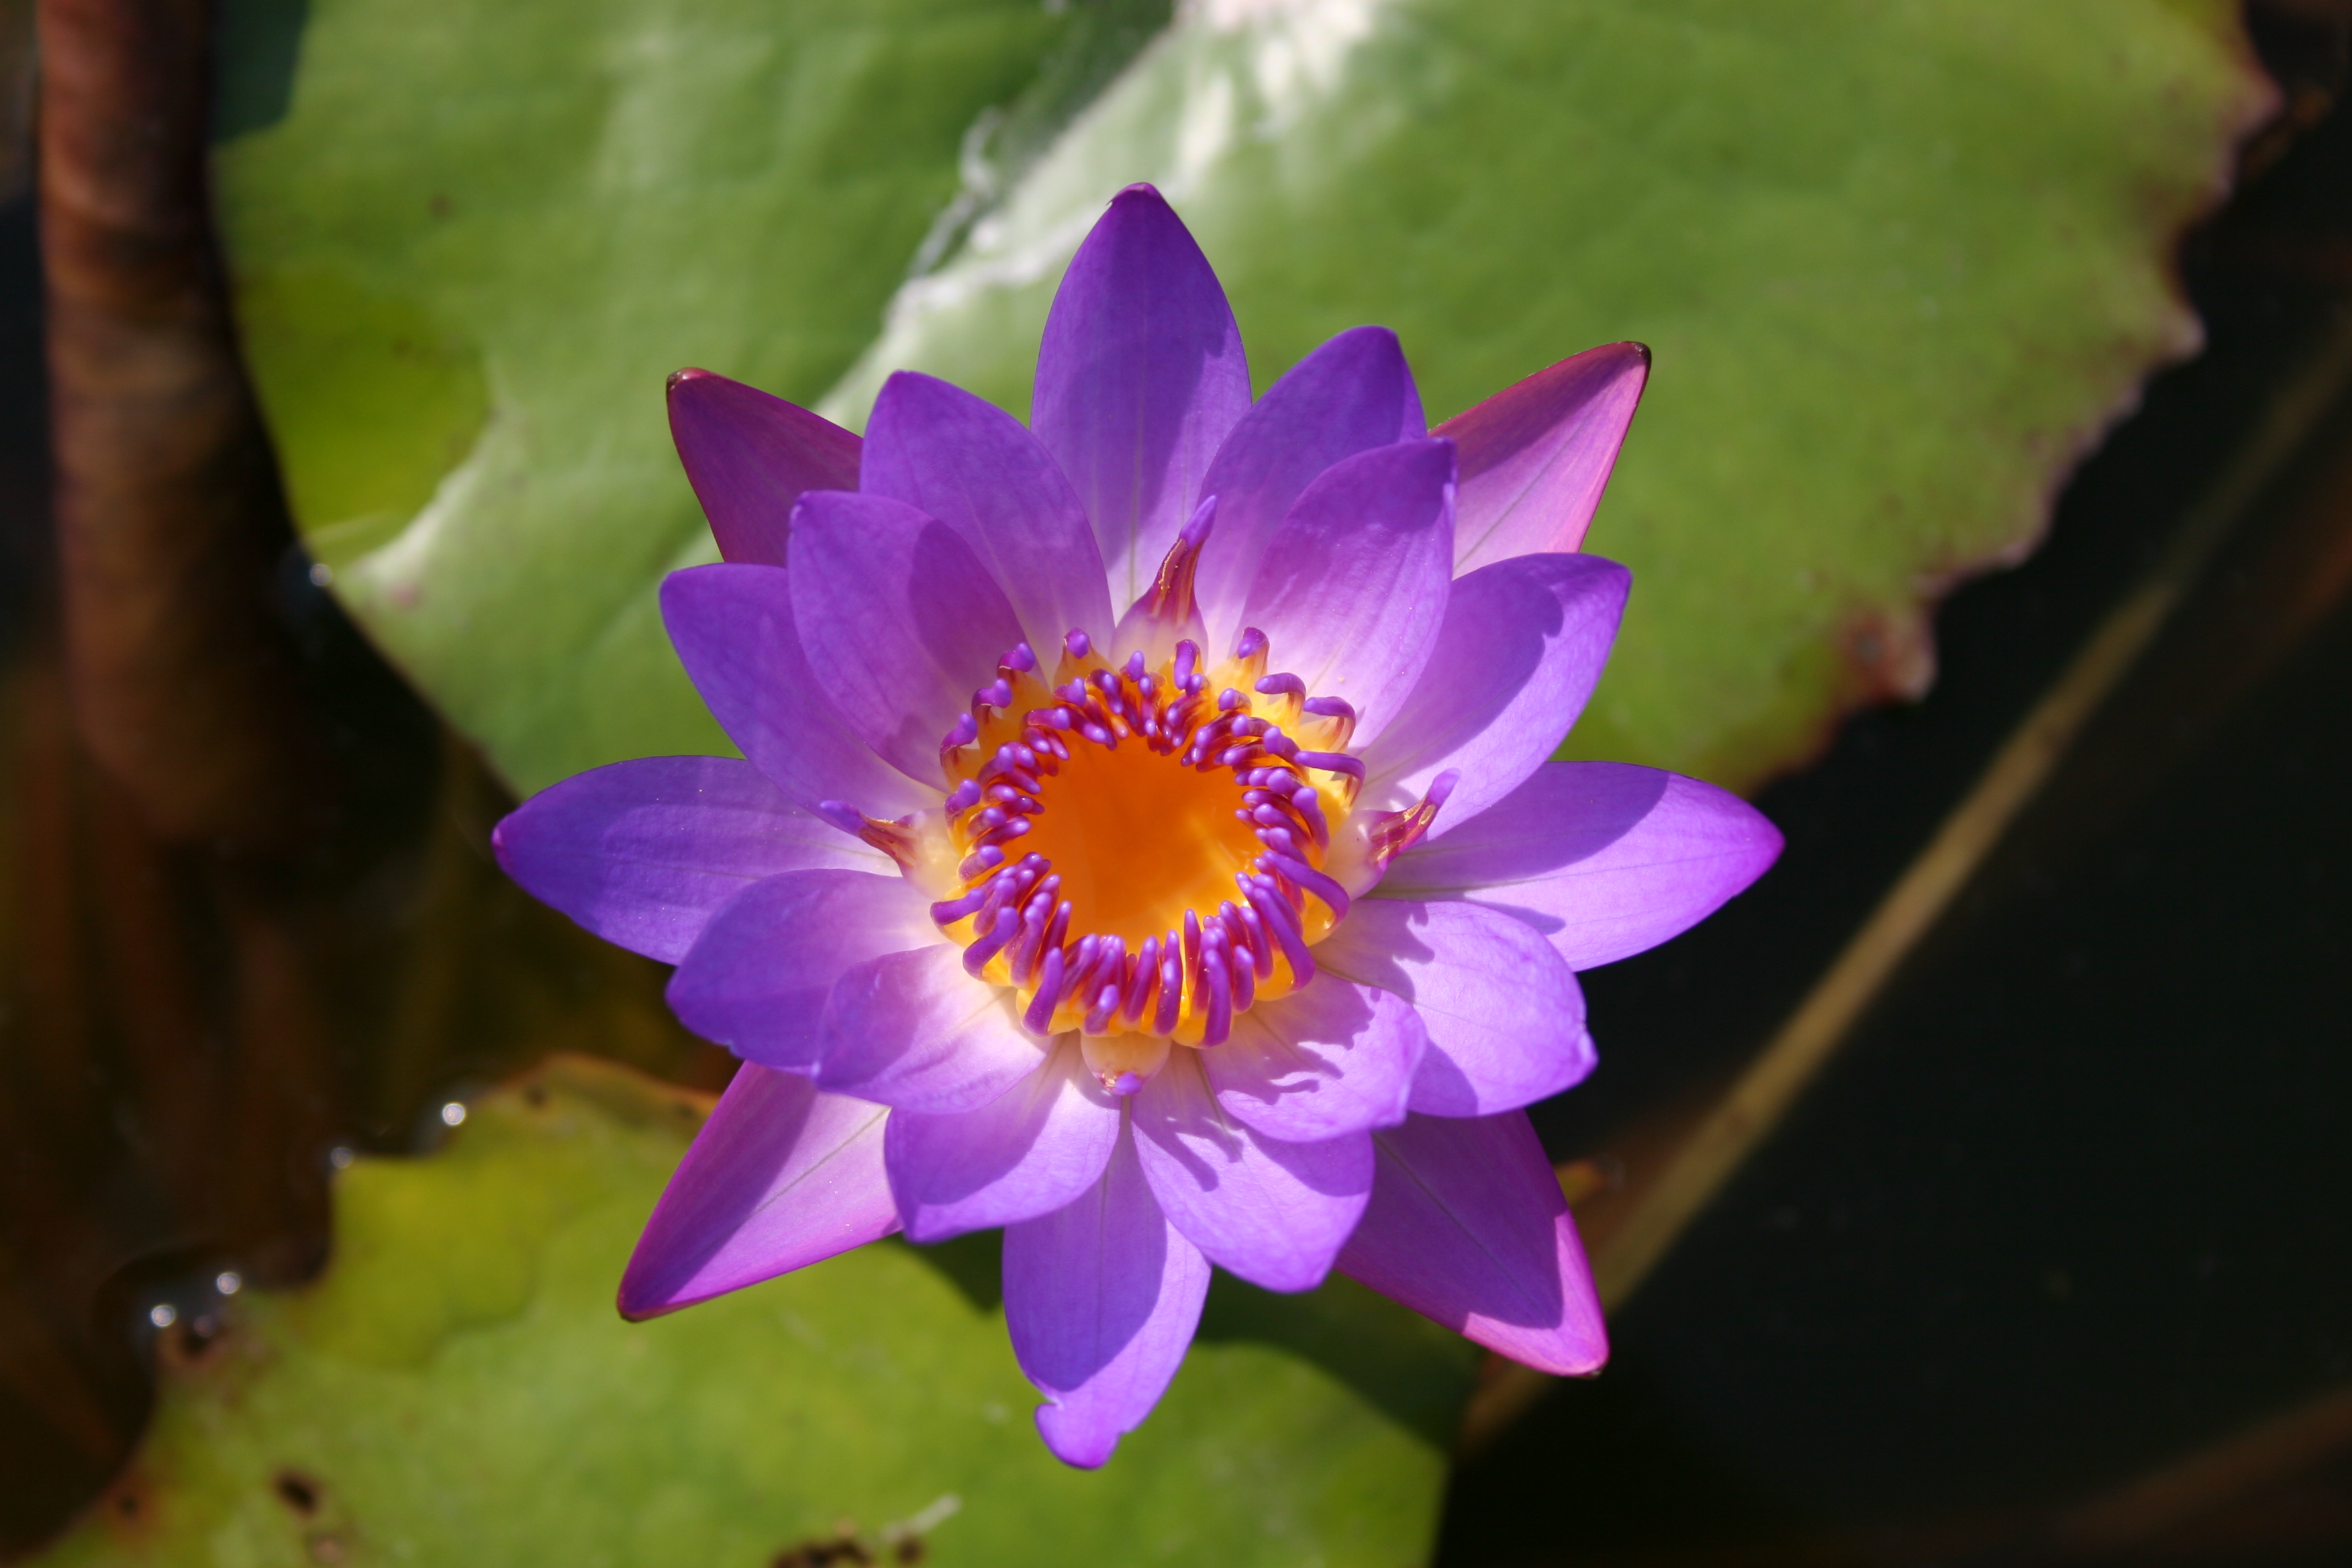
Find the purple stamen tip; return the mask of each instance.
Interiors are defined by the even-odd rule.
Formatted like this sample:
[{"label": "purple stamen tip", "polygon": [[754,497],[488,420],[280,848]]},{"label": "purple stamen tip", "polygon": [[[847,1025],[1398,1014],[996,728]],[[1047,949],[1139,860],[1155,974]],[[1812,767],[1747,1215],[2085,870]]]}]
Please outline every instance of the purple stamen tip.
[{"label": "purple stamen tip", "polygon": [[1024,640],[1015,644],[1003,657],[1002,662],[1004,666],[1022,672],[1033,671],[1036,667],[1036,659],[1033,649]]},{"label": "purple stamen tip", "polygon": [[[1275,696],[1286,695],[1304,697],[1306,689],[1303,679],[1293,673],[1280,672],[1260,678],[1255,684],[1255,689],[1258,693]],[[1312,711],[1312,704],[1308,703],[1308,710]]]},{"label": "purple stamen tip", "polygon": [[946,807],[950,815],[960,815],[978,802],[983,793],[981,784],[975,779],[966,779],[947,797]]},{"label": "purple stamen tip", "polygon": [[1341,718],[1353,721],[1357,716],[1351,705],[1344,700],[1335,697],[1321,696],[1309,699],[1304,705],[1304,711],[1320,717]]},{"label": "purple stamen tip", "polygon": [[944,738],[943,743],[946,747],[953,748],[970,744],[978,738],[978,722],[971,713],[967,712],[960,715]]},{"label": "purple stamen tip", "polygon": [[1291,758],[1300,766],[1346,774],[1360,781],[1366,776],[1364,765],[1360,760],[1347,753],[1302,751]]},{"label": "purple stamen tip", "polygon": [[1148,668],[1143,655],[1140,650],[1131,653],[1124,667],[1124,670],[1130,680],[1142,681]]},{"label": "purple stamen tip", "polygon": [[1065,974],[1065,960],[1060,948],[1055,947],[1046,951],[1040,967],[1037,989],[1024,1015],[1023,1021],[1032,1033],[1043,1036],[1048,1033],[1053,1016],[1060,1002]]},{"label": "purple stamen tip", "polygon": [[1109,1093],[1121,1098],[1132,1096],[1143,1087],[1146,1080],[1131,1070],[1121,1074],[1117,1079],[1107,1086]]},{"label": "purple stamen tip", "polygon": [[1235,657],[1245,660],[1253,658],[1265,651],[1268,645],[1267,635],[1255,626],[1244,628],[1237,640],[1235,647]]},{"label": "purple stamen tip", "polygon": [[1091,642],[1087,633],[1081,630],[1073,630],[1067,634],[1065,640],[1066,648],[1071,657],[1080,658],[1087,658],[1091,649]]},{"label": "purple stamen tip", "polygon": [[821,800],[817,806],[818,815],[830,825],[853,835],[861,834],[866,825],[865,816],[845,802],[837,800]]},{"label": "purple stamen tip", "polygon": [[1424,801],[1433,810],[1443,805],[1459,784],[1462,776],[1459,769],[1449,769],[1443,772],[1433,780],[1425,794]]},{"label": "purple stamen tip", "polygon": [[1219,498],[1213,494],[1203,497],[1180,533],[1180,539],[1186,544],[1196,550],[1204,544],[1213,527],[1217,510]]}]

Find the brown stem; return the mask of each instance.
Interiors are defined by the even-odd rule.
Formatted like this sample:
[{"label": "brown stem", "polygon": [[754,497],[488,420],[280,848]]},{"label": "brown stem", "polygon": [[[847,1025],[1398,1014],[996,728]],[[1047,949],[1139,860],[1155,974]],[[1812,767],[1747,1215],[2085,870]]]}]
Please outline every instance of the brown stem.
[{"label": "brown stem", "polygon": [[89,749],[164,839],[268,853],[294,850],[332,819],[324,796],[333,772],[310,722],[292,641],[268,602],[273,572],[292,541],[270,447],[240,363],[207,213],[205,138],[212,8],[207,0],[40,0],[37,15],[42,67],[40,184],[62,602],[78,724]]}]

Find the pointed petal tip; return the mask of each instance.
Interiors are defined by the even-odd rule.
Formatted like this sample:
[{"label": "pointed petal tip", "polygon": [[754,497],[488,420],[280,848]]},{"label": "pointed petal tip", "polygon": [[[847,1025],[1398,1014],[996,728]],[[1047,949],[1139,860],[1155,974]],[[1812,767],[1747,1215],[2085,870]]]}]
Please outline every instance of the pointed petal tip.
[{"label": "pointed petal tip", "polygon": [[681,368],[671,373],[666,381],[666,393],[675,397],[683,386],[695,381],[713,378],[715,374],[698,367],[689,366]]}]

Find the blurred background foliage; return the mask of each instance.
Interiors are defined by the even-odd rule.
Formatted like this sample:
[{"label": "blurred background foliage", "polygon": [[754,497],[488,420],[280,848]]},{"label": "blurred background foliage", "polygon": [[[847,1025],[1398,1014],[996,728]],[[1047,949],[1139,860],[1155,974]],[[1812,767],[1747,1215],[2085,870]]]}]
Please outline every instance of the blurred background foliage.
[{"label": "blurred background foliage", "polygon": [[[24,1483],[5,1499],[8,1542],[27,1545],[115,1477],[60,1562],[698,1561],[1202,1561],[1410,1563],[1429,1550],[1472,1363],[1452,1339],[1345,1284],[1286,1300],[1224,1282],[1169,1405],[1097,1479],[1060,1472],[1032,1444],[982,1247],[880,1248],[643,1329],[611,1316],[619,1260],[701,1103],[729,1065],[667,1019],[657,969],[584,938],[502,881],[483,842],[512,795],[614,757],[724,748],[660,635],[654,585],[712,548],[667,440],[662,378],[698,363],[856,423],[883,373],[916,364],[1024,410],[1038,326],[1064,261],[1111,190],[1150,178],[1178,204],[1230,288],[1260,388],[1328,333],[1367,320],[1399,329],[1436,418],[1594,342],[1648,341],[1655,377],[1590,545],[1633,566],[1639,588],[1613,667],[1570,752],[1672,765],[1749,789],[1812,754],[1852,706],[1926,688],[1933,596],[2032,547],[2058,484],[2151,372],[2199,342],[2171,266],[2181,228],[2221,194],[2238,141],[2273,104],[2230,5],[2158,0],[2075,5],[1446,0],[612,0],[479,7],[436,0],[45,0],[44,200],[62,547],[47,552],[46,468],[17,454],[25,588],[9,600],[11,769],[0,781],[12,1184],[0,1327]],[[257,593],[210,591],[260,649],[169,678],[110,569],[197,528]],[[128,103],[186,165],[126,197],[127,153],[75,136]],[[173,337],[173,395],[125,370],[121,323]],[[145,1354],[165,1373],[151,1447],[117,1473],[146,1412]],[[549,1051],[593,1052],[651,1077],[570,1061],[483,1094]],[[169,449],[198,392],[218,414],[189,457]],[[223,755],[296,794],[207,783]],[[37,379],[36,340],[19,334],[8,368]],[[476,1107],[445,1150],[440,1106]]]}]

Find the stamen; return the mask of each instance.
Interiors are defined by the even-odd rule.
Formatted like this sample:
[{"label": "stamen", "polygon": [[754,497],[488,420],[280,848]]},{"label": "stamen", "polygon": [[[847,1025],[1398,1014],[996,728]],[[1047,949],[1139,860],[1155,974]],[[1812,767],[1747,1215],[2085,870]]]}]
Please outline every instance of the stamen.
[{"label": "stamen", "polygon": [[[1365,769],[1345,748],[1356,718],[1344,700],[1314,696],[1296,672],[1265,672],[1271,646],[1260,628],[1243,628],[1230,659],[1205,667],[1197,626],[1171,627],[1140,601],[1107,655],[1082,628],[1069,631],[1050,688],[1029,645],[1016,644],[942,740],[941,759],[954,783],[945,803],[962,890],[930,904],[933,920],[964,944],[963,964],[973,976],[1015,988],[1024,1026],[1040,1035],[1069,1030],[1107,1042],[1096,1070],[1106,1084],[1150,1078],[1171,1039],[1210,1047],[1229,1038],[1237,1014],[1313,979],[1312,942],[1349,909],[1346,887],[1322,868],[1335,821],[1348,816]],[[1204,506],[1171,552],[1159,611],[1193,615],[1183,552],[1205,540],[1214,511]],[[825,820],[898,855],[912,854],[915,823],[877,824],[841,803],[826,803]],[[1388,813],[1375,828],[1375,849],[1418,837],[1408,813]],[[1121,1056],[1127,1035],[1160,1040],[1160,1056]],[[1415,810],[1423,833],[1441,795]]]},{"label": "stamen", "polygon": [[1440,809],[1460,782],[1460,770],[1448,769],[1433,778],[1422,802],[1405,810],[1381,814],[1369,827],[1370,854],[1377,866],[1383,868],[1426,836]]}]

